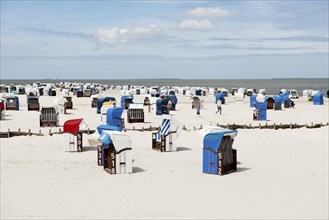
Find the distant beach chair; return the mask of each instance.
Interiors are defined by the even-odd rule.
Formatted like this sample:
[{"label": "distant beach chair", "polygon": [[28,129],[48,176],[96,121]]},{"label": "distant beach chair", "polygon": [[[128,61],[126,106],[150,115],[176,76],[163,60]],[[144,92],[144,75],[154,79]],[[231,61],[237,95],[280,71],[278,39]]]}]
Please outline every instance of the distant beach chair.
[{"label": "distant beach chair", "polygon": [[41,113],[40,116],[39,120],[40,124],[40,127],[57,127],[59,122],[58,113],[55,108],[56,107],[42,107],[40,113]]},{"label": "distant beach chair", "polygon": [[66,109],[73,109],[73,105],[72,98],[71,96],[66,96],[68,95],[62,97],[66,99],[65,105]]},{"label": "distant beach chair", "polygon": [[117,126],[121,132],[124,127],[125,127],[124,118],[122,118],[123,108],[117,107],[113,108],[109,108],[106,113],[107,115],[106,119],[107,125],[113,126]]},{"label": "distant beach chair", "polygon": [[0,98],[0,120],[5,120],[6,115],[5,112],[5,100]]},{"label": "distant beach chair", "polygon": [[237,103],[244,103],[244,94],[242,93],[235,93],[234,96],[234,102]]},{"label": "distant beach chair", "polygon": [[237,150],[232,148],[233,142],[237,134],[237,131],[230,130],[221,131],[217,132],[209,133],[204,136],[203,143],[203,173],[221,175],[237,171]]},{"label": "distant beach chair", "polygon": [[19,110],[19,98],[13,94],[8,94],[6,97],[6,110]]},{"label": "distant beach chair", "polygon": [[171,103],[171,101],[169,99],[165,98],[161,99],[158,99],[156,102],[156,115],[169,114],[170,111],[169,102]]},{"label": "distant beach chair", "polygon": [[165,95],[165,98],[167,98],[171,101],[172,105],[170,110],[171,110],[175,111],[176,109],[176,108],[178,101],[177,96],[174,94],[168,94],[170,95]]},{"label": "distant beach chair", "polygon": [[267,109],[272,109],[272,111],[275,107],[275,99],[272,97],[266,97],[266,101]]},{"label": "distant beach chair", "polygon": [[320,93],[316,94],[313,96],[313,105],[323,105],[324,101],[324,94]]},{"label": "distant beach chair", "polygon": [[116,99],[113,97],[101,97],[99,98],[98,98],[96,103],[97,105],[97,114],[100,114],[101,113],[101,109],[105,102],[106,103],[113,105],[114,108],[116,105]]},{"label": "distant beach chair", "polygon": [[255,109],[253,111],[253,120],[267,120],[267,110],[266,103],[264,102],[256,102],[255,105]]},{"label": "distant beach chair", "polygon": [[145,97],[144,100],[144,105],[146,106],[150,106],[151,105],[150,98],[149,97]]},{"label": "distant beach chair", "polygon": [[127,110],[129,108],[129,104],[132,103],[133,103],[133,101],[134,97],[130,95],[125,95],[121,97],[121,108],[124,108],[122,109]]},{"label": "distant beach chair", "polygon": [[92,94],[92,90],[89,88],[85,88],[87,89],[84,89],[83,93],[83,97],[90,97]]},{"label": "distant beach chair", "polygon": [[129,107],[127,113],[127,119],[128,123],[143,123],[144,121],[144,104],[142,103],[132,103],[128,105],[130,106]]},{"label": "distant beach chair", "polygon": [[31,110],[37,111],[41,110],[40,109],[39,97],[37,96],[27,96],[27,107],[28,111],[33,111]]},{"label": "distant beach chair", "polygon": [[160,131],[156,133],[152,133],[152,148],[153,150],[157,150],[162,152],[175,151],[177,150],[177,139],[182,129],[180,122],[175,119],[170,115],[166,116],[164,116],[160,129]]},{"label": "distant beach chair", "polygon": [[54,100],[54,103],[56,111],[57,112],[60,114],[64,114],[62,115],[66,114],[66,99],[62,97],[60,98],[58,98]]}]

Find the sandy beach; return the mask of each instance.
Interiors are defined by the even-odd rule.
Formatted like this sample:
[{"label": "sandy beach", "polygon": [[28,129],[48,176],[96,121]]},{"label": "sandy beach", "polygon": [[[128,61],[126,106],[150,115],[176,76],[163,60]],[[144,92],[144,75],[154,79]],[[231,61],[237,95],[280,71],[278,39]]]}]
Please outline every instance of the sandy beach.
[{"label": "sandy beach", "polygon": [[[296,107],[279,111],[267,110],[267,121],[253,121],[248,96],[243,104],[235,104],[232,95],[227,98],[221,115],[215,115],[216,110],[215,97],[205,97],[204,109],[201,109],[201,117],[196,117],[196,110],[191,108],[191,99],[178,95],[177,111],[169,112],[187,128],[178,136],[178,151],[161,153],[151,149],[152,136],[150,131],[133,131],[132,128],[153,127],[161,125],[162,116],[156,116],[154,109],[149,112],[148,107],[144,107],[145,123],[127,123],[127,112],[122,113],[126,123],[126,134],[131,138],[133,159],[133,174],[110,175],[97,165],[97,155],[96,146],[90,146],[88,140],[95,136],[83,134],[84,151],[72,153],[64,152],[64,134],[48,134],[50,129],[57,133],[67,119],[83,118],[92,131],[100,124],[100,117],[95,108],[91,108],[91,97],[78,98],[73,96],[73,110],[67,110],[68,114],[59,116],[59,128],[39,128],[39,112],[26,110],[26,95],[19,95],[20,103],[20,111],[6,111],[6,120],[0,121],[1,132],[22,130],[37,133],[41,132],[45,136],[20,136],[0,139],[1,147],[1,219],[183,219],[328,219],[328,109],[328,99],[324,98],[324,105],[316,106],[302,97],[295,100]],[[321,124],[326,125],[320,128],[278,129],[239,129],[233,146],[238,152],[238,171],[224,176],[202,174],[202,156],[203,138],[200,134],[200,125],[218,124],[263,125],[296,123],[302,125]],[[55,97],[40,96],[40,106],[52,105]],[[120,101],[120,90],[107,90],[101,95],[114,97]],[[143,102],[144,97],[135,95],[134,103]]]}]

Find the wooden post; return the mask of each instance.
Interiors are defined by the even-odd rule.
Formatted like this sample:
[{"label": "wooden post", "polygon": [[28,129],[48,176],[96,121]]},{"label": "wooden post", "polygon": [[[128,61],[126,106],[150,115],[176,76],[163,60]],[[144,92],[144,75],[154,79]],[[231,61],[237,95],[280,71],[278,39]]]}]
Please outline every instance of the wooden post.
[{"label": "wooden post", "polygon": [[274,129],[276,129],[276,124],[274,122]]},{"label": "wooden post", "polygon": [[31,136],[31,130],[29,128],[28,133],[28,135]]},{"label": "wooden post", "polygon": [[291,122],[290,125],[290,129],[294,128],[293,127]]},{"label": "wooden post", "polygon": [[246,129],[246,124],[244,124],[244,129]]},{"label": "wooden post", "polygon": [[20,127],[18,130],[18,133],[22,132],[21,131]]},{"label": "wooden post", "polygon": [[196,130],[195,126],[194,125],[193,129]]},{"label": "wooden post", "polygon": [[133,126],[133,132],[135,130],[135,126]]},{"label": "wooden post", "polygon": [[10,129],[8,129],[8,138],[10,138]]},{"label": "wooden post", "polygon": [[313,122],[311,122],[311,127],[313,127]]},{"label": "wooden post", "polygon": [[142,127],[142,133],[144,131],[144,127]]},{"label": "wooden post", "polygon": [[90,134],[90,128],[88,128],[87,133],[89,136]]},{"label": "wooden post", "polygon": [[61,129],[60,127],[58,133],[61,133]]},{"label": "wooden post", "polygon": [[41,129],[39,129],[39,135],[41,135]]},{"label": "wooden post", "polygon": [[51,129],[49,129],[49,134],[51,137]]},{"label": "wooden post", "polygon": [[184,124],[183,126],[183,130],[186,130],[186,128]]},{"label": "wooden post", "polygon": [[261,123],[259,123],[259,129],[261,129]]},{"label": "wooden post", "polygon": [[201,123],[200,128],[201,130],[203,128]]}]

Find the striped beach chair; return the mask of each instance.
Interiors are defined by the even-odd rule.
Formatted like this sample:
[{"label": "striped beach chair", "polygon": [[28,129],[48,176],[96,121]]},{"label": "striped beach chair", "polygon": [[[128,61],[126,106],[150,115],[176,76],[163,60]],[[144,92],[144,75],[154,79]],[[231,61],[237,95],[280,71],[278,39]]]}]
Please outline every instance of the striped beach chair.
[{"label": "striped beach chair", "polygon": [[163,119],[161,124],[160,131],[152,134],[152,149],[157,150],[162,152],[175,151],[177,150],[176,141],[181,129],[180,123],[177,120],[173,119],[171,115],[165,115]]}]

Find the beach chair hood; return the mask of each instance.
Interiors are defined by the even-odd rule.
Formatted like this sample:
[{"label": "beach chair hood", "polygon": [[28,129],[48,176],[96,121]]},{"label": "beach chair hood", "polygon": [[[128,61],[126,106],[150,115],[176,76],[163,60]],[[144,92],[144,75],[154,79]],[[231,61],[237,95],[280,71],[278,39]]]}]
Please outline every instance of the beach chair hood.
[{"label": "beach chair hood", "polygon": [[100,138],[100,139],[104,145],[105,144],[113,143],[117,153],[118,153],[123,150],[129,148],[131,148],[131,141],[128,135],[125,134],[118,131],[116,131],[104,130]]},{"label": "beach chair hood", "polygon": [[113,108],[111,108],[107,110],[107,124],[111,126],[118,126],[122,131],[122,122],[121,115],[122,117],[123,108],[117,107]]},{"label": "beach chair hood", "polygon": [[64,132],[65,133],[70,133],[76,135],[78,132],[80,127],[86,127],[86,125],[82,118],[78,119],[72,119],[65,122],[63,126]]},{"label": "beach chair hood", "polygon": [[100,136],[104,130],[107,130],[120,131],[120,128],[116,126],[112,126],[103,124],[99,126],[98,126],[95,133],[94,134],[95,137],[99,139],[100,137]]},{"label": "beach chair hood", "polygon": [[227,130],[219,132],[214,132],[206,134],[203,140],[203,146],[211,149],[215,152],[218,152],[220,149],[221,143],[224,136],[230,136],[232,140],[236,137],[237,133],[237,131],[231,130]]}]

